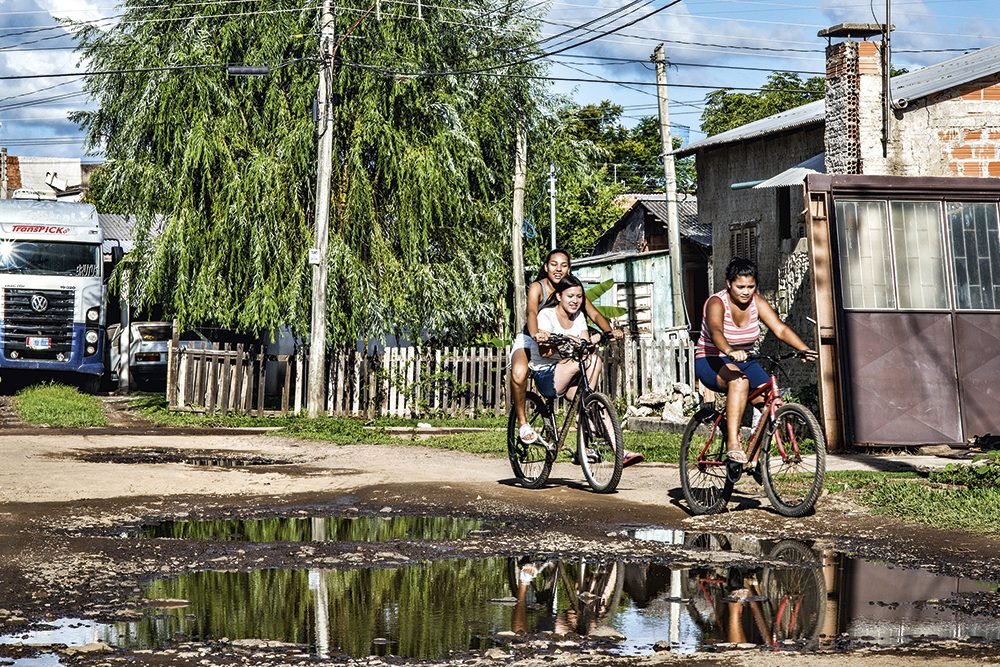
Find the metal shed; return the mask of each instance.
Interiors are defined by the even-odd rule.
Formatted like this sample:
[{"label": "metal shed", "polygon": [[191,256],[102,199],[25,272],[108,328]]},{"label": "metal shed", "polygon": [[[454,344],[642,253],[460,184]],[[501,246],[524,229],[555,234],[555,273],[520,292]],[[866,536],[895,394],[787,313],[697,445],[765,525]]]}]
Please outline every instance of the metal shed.
[{"label": "metal shed", "polygon": [[891,445],[958,444],[988,433],[1000,433],[1000,268],[1000,180],[978,178],[849,176],[815,174],[806,178],[807,222],[811,248],[820,358],[820,393],[828,440],[832,443]]}]

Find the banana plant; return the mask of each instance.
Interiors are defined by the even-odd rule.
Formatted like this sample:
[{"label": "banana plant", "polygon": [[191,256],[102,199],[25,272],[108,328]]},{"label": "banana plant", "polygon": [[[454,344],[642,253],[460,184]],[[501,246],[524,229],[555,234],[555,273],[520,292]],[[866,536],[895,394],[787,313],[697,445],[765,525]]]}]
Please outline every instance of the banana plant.
[{"label": "banana plant", "polygon": [[610,321],[626,314],[628,309],[617,306],[600,305],[596,303],[614,284],[614,279],[608,279],[600,283],[589,288],[586,292],[586,297],[594,304],[596,309]]}]

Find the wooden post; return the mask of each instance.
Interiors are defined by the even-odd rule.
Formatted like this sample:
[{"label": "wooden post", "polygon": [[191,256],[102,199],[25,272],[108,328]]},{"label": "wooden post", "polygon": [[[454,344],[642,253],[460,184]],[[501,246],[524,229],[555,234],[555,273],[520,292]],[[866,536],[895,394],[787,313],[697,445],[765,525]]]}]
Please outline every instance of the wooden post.
[{"label": "wooden post", "polygon": [[172,332],[170,345],[168,349],[167,378],[167,403],[170,408],[176,408],[178,401],[178,386],[179,378],[178,367],[180,363],[179,346],[179,342],[180,332],[177,321],[175,318],[172,323]]},{"label": "wooden post", "polygon": [[258,389],[257,398],[257,417],[264,417],[264,405],[266,381],[266,354],[262,347],[257,356],[258,363],[257,370],[257,385]]}]

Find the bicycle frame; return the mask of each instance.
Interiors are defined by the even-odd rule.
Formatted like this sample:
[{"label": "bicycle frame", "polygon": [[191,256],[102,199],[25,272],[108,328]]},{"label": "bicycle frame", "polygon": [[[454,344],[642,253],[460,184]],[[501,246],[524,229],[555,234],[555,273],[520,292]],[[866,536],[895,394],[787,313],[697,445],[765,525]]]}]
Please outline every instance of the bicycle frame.
[{"label": "bicycle frame", "polygon": [[552,420],[551,426],[554,433],[558,433],[557,442],[557,449],[561,449],[564,445],[570,428],[575,424],[574,416],[582,410],[582,398],[592,392],[587,375],[585,361],[589,356],[577,359],[579,370],[576,381],[576,391],[568,407],[561,429],[557,429],[558,423],[556,417],[556,398],[546,398],[546,404]]},{"label": "bicycle frame", "polygon": [[[764,396],[764,407],[767,412],[766,418],[762,416],[747,443],[746,450],[748,454],[748,465],[755,465],[763,448],[763,444],[766,440],[763,436],[768,430],[768,426],[774,423],[778,408],[784,404],[778,384],[776,375],[772,373],[769,377],[769,382],[751,391],[747,401],[747,406],[752,405],[754,400]],[[708,465],[726,466],[726,461],[710,461],[704,459],[705,454],[714,440],[716,432],[727,415],[720,413],[713,420],[713,424],[711,432],[699,454],[699,460]],[[778,441],[779,450],[783,458],[785,453],[783,444],[779,436]],[[793,443],[796,448],[798,443]]]}]

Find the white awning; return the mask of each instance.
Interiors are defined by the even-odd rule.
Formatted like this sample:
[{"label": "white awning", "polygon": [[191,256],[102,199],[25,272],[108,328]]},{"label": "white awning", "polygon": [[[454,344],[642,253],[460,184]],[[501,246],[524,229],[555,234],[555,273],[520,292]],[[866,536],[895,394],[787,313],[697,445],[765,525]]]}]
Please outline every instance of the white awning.
[{"label": "white awning", "polygon": [[795,166],[752,186],[754,190],[780,187],[801,186],[807,175],[814,173],[825,173],[825,153],[820,153]]}]

